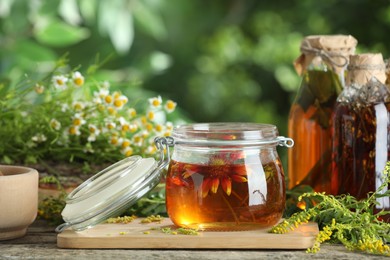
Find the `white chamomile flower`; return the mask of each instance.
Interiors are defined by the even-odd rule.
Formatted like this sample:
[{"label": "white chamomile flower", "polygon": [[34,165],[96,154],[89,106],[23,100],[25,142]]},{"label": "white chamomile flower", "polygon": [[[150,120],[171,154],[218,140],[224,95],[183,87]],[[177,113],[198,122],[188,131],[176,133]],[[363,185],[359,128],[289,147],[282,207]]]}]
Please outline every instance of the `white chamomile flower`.
[{"label": "white chamomile flower", "polygon": [[80,72],[76,71],[75,73],[74,71],[72,78],[73,82],[76,87],[81,87],[84,83],[84,78]]},{"label": "white chamomile flower", "polygon": [[113,104],[117,109],[121,109],[128,101],[128,98],[126,96],[122,95],[121,95],[117,97],[116,96],[113,102]]},{"label": "white chamomile flower", "polygon": [[159,108],[160,107],[162,103],[162,99],[161,96],[157,96],[159,97],[154,97],[149,99],[149,103],[151,107],[155,108]]},{"label": "white chamomile flower", "polygon": [[68,131],[69,135],[74,135],[78,136],[82,134],[81,133],[79,127],[80,126],[77,126],[73,125],[69,127]]},{"label": "white chamomile flower", "polygon": [[69,105],[67,104],[62,104],[61,107],[61,112],[67,112],[69,109]]},{"label": "white chamomile flower", "polygon": [[174,111],[177,105],[177,103],[171,100],[168,100],[165,104],[165,106],[164,107],[167,112],[170,113]]},{"label": "white chamomile flower", "polygon": [[96,141],[97,136],[100,134],[100,130],[96,127],[97,126],[93,124],[89,124],[88,127],[89,132],[88,141],[90,142],[92,142]]},{"label": "white chamomile flower", "polygon": [[147,118],[151,121],[153,121],[155,118],[155,113],[152,111],[148,111],[147,114]]},{"label": "white chamomile flower", "polygon": [[73,126],[79,127],[87,122],[86,121],[81,115],[82,114],[77,113],[73,116],[72,121]]},{"label": "white chamomile flower", "polygon": [[68,80],[65,76],[61,75],[57,75],[59,76],[53,76],[52,81],[53,84],[55,88],[59,90],[63,90],[67,89],[67,85],[66,84]]},{"label": "white chamomile flower", "polygon": [[135,117],[136,117],[137,113],[135,109],[134,108],[130,108],[127,110],[127,114],[129,117],[131,119]]},{"label": "white chamomile flower", "polygon": [[45,88],[44,86],[37,83],[34,88],[36,93],[38,94],[42,94],[44,92]]},{"label": "white chamomile flower", "polygon": [[123,154],[127,157],[131,156],[132,154],[133,156],[133,149],[131,147],[127,147],[121,150],[122,154]]},{"label": "white chamomile flower", "polygon": [[51,128],[55,130],[59,130],[61,127],[61,123],[57,120],[54,118],[50,120],[50,124],[49,122]]},{"label": "white chamomile flower", "polygon": [[173,130],[173,123],[168,121],[167,123],[166,121],[166,125],[165,123],[166,130],[171,131]]},{"label": "white chamomile flower", "polygon": [[40,133],[37,134],[31,138],[31,140],[37,143],[41,143],[46,141],[47,139],[47,138],[44,134]]},{"label": "white chamomile flower", "polygon": [[74,101],[72,105],[72,106],[74,110],[79,111],[83,110],[85,107],[85,103],[84,103],[80,101]]},{"label": "white chamomile flower", "polygon": [[110,83],[107,81],[105,81],[101,83],[101,87],[104,89],[108,90],[110,87]]}]

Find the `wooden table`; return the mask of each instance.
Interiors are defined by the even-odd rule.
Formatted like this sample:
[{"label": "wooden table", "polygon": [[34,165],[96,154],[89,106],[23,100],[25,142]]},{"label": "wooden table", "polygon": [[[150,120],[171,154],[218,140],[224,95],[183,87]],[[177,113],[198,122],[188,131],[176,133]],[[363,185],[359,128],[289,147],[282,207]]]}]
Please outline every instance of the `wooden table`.
[{"label": "wooden table", "polygon": [[96,250],[78,249],[59,249],[56,244],[57,240],[56,234],[53,227],[48,226],[47,223],[41,220],[37,220],[30,227],[26,236],[22,238],[5,241],[0,241],[0,259],[95,259],[147,259],[147,260],[160,259],[221,259],[225,260],[230,259],[335,259],[339,260],[344,259],[386,259],[383,257],[347,251],[342,245],[323,245],[320,252],[316,254],[308,254],[303,250],[183,250],[137,249],[100,249]]}]

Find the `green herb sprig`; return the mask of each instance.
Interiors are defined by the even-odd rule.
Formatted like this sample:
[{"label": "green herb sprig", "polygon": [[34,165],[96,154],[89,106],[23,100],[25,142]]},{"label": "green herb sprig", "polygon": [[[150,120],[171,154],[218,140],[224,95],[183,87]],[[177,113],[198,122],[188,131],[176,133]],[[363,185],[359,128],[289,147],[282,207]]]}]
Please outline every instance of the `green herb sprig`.
[{"label": "green herb sprig", "polygon": [[381,217],[390,213],[390,211],[383,210],[374,214],[374,207],[379,204],[377,200],[390,195],[390,191],[387,188],[390,182],[390,162],[388,162],[383,173],[381,186],[374,192],[370,193],[366,199],[362,200],[358,200],[354,197],[349,195],[334,196],[316,192],[312,193],[305,193],[298,199],[301,201],[306,198],[310,198],[319,202],[314,206],[294,214],[290,218],[275,226],[269,231],[273,233],[285,233],[293,230],[301,224],[306,223],[310,220],[318,222],[321,231],[317,236],[313,247],[308,249],[307,252],[314,253],[319,252],[321,243],[326,241],[339,242],[343,244],[347,249],[362,251],[368,253],[390,256],[390,248],[387,244],[390,240],[390,223],[383,222]]}]

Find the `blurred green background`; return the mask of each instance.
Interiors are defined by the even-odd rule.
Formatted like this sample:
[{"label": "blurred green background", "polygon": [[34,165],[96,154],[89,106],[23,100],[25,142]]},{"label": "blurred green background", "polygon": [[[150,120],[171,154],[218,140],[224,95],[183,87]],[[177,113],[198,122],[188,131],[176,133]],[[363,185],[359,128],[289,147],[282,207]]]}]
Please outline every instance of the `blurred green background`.
[{"label": "blurred green background", "polygon": [[314,34],[350,34],[358,39],[358,52],[382,52],[385,58],[389,55],[390,27],[390,2],[385,0],[367,1],[362,0],[326,1],[294,0],[289,1],[225,0],[168,0],[112,0],[108,1],[90,0],[0,0],[0,79],[14,84],[26,75],[44,74],[52,69],[55,61],[65,53],[69,53],[70,67],[80,66],[80,71],[84,73],[91,64],[105,62],[93,77],[115,83],[129,97],[149,97],[157,94],[177,101],[180,117],[197,122],[224,121],[242,121],[272,123],[278,126],[282,135],[287,135],[286,125],[289,108],[299,85],[300,80],[293,69],[292,63],[299,55],[299,45],[304,36]]}]

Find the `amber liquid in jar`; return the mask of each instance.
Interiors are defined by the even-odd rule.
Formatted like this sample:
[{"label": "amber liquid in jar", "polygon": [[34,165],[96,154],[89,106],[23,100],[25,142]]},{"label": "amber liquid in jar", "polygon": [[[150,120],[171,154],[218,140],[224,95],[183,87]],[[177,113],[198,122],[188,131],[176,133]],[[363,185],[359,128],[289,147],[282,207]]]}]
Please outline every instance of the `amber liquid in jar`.
[{"label": "amber liquid in jar", "polygon": [[333,71],[319,71],[313,70],[306,73],[303,78],[301,87],[296,99],[290,110],[288,125],[289,136],[295,141],[294,147],[288,151],[288,166],[289,188],[291,189],[298,185],[309,185],[316,191],[330,193],[331,189],[330,181],[332,145],[332,117],[333,109],[337,96],[341,90],[341,85],[338,77]]},{"label": "amber liquid in jar", "polygon": [[231,155],[218,155],[212,158],[208,164],[199,164],[171,161],[168,171],[166,183],[166,202],[169,216],[176,226],[206,230],[248,230],[272,226],[280,220],[285,204],[284,174],[279,159],[263,165],[259,162],[259,158],[253,163],[246,161],[242,163],[232,163],[225,159]]},{"label": "amber liquid in jar", "polygon": [[[335,134],[334,132],[333,159],[332,192],[335,194],[349,194],[359,199],[363,199],[367,198],[368,193],[377,190],[383,181],[381,176],[387,161],[390,159],[389,149],[390,125],[389,119],[390,103],[380,103],[374,105],[364,106],[358,108],[339,104],[336,108],[334,118]],[[378,204],[374,210],[377,212],[383,209],[390,210],[390,201],[388,196],[377,199]],[[383,218],[389,221],[390,216],[384,216]]]}]

